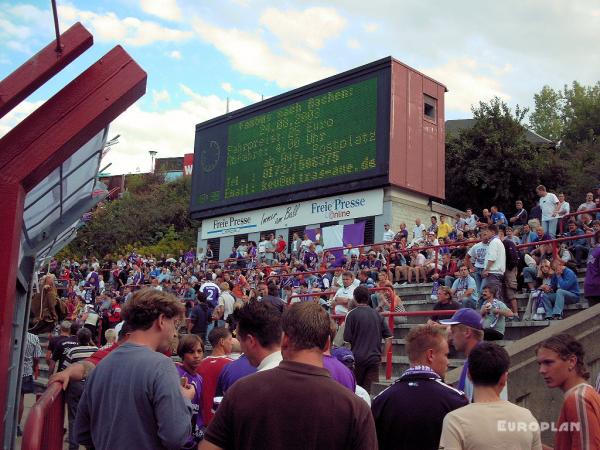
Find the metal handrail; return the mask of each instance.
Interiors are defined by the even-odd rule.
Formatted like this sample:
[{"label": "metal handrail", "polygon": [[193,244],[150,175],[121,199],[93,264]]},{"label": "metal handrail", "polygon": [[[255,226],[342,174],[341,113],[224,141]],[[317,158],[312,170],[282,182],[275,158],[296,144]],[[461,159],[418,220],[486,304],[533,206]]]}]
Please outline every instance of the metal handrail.
[{"label": "metal handrail", "polygon": [[[438,310],[416,311],[409,311],[397,312],[390,310],[392,311],[379,313],[383,316],[389,317],[390,327],[391,334],[393,334],[394,327],[393,318],[398,316],[402,317],[429,316],[434,315],[439,316],[448,315],[453,315],[457,310]],[[392,370],[392,345],[386,356],[386,380],[391,380]],[[346,317],[343,315],[332,315],[331,317],[337,320],[342,320]]]},{"label": "metal handrail", "polygon": [[561,235],[563,232],[564,223],[566,220],[567,222],[570,217],[573,217],[589,213],[596,213],[600,212],[600,208],[593,208],[593,209],[578,211],[566,214],[561,218],[559,218],[559,231]]},{"label": "metal handrail", "polygon": [[517,249],[525,248],[530,247],[535,247],[543,245],[552,244],[553,250],[553,255],[555,258],[558,257],[558,248],[557,243],[574,240],[590,238],[594,236],[594,233],[585,234],[574,236],[569,236],[542,241],[538,241],[522,244],[516,245]]},{"label": "metal handrail", "polygon": [[31,409],[24,427],[23,439],[21,448],[24,450],[38,450],[42,449],[59,450],[63,448],[64,423],[64,411],[65,409],[62,386],[59,382],[51,382]]}]

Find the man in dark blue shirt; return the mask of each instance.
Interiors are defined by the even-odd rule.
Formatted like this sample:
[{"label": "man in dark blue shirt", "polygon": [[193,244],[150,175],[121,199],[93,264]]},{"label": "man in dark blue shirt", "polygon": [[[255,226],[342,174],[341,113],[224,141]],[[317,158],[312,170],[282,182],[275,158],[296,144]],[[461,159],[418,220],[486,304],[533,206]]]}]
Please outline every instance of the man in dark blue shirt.
[{"label": "man in dark blue shirt", "polygon": [[406,337],[406,349],[410,362],[410,366],[393,385],[386,389],[373,400],[372,411],[375,421],[380,450],[392,449],[397,450],[438,450],[443,421],[447,413],[468,404],[468,401],[463,393],[445,384],[443,380],[448,368],[448,344],[445,328],[434,325],[421,325],[412,329]]},{"label": "man in dark blue shirt", "polygon": [[[377,382],[379,378],[379,368],[382,361],[382,355],[386,354],[391,345],[391,333],[385,319],[368,305],[370,298],[369,290],[364,286],[357,286],[353,292],[353,296],[358,305],[347,314],[343,337],[345,341],[350,343],[355,359],[355,367],[354,372],[357,384],[369,392],[373,382]],[[383,338],[386,342],[384,351],[382,353],[381,344]]]},{"label": "man in dark blue shirt", "polygon": [[[580,266],[586,263],[589,250],[589,245],[587,239],[583,238],[575,239],[570,241],[566,241],[567,247],[573,254],[577,265]],[[585,234],[583,230],[578,227],[576,221],[570,221],[568,225],[568,231],[565,236],[579,236]]]}]

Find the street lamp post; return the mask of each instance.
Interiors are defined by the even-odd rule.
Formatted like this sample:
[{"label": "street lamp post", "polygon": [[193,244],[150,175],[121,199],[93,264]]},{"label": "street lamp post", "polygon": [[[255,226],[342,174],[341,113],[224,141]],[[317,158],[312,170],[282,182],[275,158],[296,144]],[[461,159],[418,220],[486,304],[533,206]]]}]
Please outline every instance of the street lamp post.
[{"label": "street lamp post", "polygon": [[149,153],[151,157],[151,173],[154,173],[154,162],[155,156],[156,156],[158,152],[153,150],[150,150]]}]

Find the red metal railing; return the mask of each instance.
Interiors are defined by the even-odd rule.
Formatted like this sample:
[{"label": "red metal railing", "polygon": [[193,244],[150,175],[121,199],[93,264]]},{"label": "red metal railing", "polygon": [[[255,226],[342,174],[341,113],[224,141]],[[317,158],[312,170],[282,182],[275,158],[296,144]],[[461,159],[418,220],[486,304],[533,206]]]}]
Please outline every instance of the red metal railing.
[{"label": "red metal railing", "polygon": [[434,273],[438,273],[439,251],[441,247],[445,248],[462,247],[467,246],[481,242],[481,240],[468,240],[470,241],[453,242],[435,245],[423,246],[414,246],[410,248],[390,252],[390,256],[397,254],[401,254],[405,255],[413,251],[422,252],[420,251],[426,250],[435,249],[434,264]]},{"label": "red metal railing", "polygon": [[[388,292],[390,299],[390,312],[383,312],[382,315],[389,317],[388,324],[391,332],[393,333],[394,325],[394,321],[393,317],[396,315],[407,315],[411,313],[402,312],[394,313],[395,305],[395,293],[392,287],[377,287],[375,288],[368,288],[369,292]],[[290,304],[292,298],[313,297],[317,297],[325,295],[333,295],[338,291],[324,291],[320,292],[301,294],[295,294],[289,297],[288,304]],[[391,379],[392,369],[392,360],[393,352],[391,344],[386,356],[386,379]],[[338,323],[342,323],[345,318],[345,315],[340,315],[332,314],[331,317],[335,319]]]},{"label": "red metal railing", "polygon": [[564,223],[568,222],[568,219],[579,215],[588,214],[592,215],[592,219],[594,218],[592,213],[598,213],[600,212],[600,208],[594,208],[594,209],[579,211],[567,214],[561,218],[559,220],[559,233],[562,234],[563,232]]},{"label": "red metal railing", "polygon": [[[379,313],[383,316],[389,317],[390,327],[390,332],[393,334],[394,327],[393,318],[399,316],[411,317],[428,316],[437,315],[435,316],[453,315],[457,310],[428,310],[426,311],[397,312],[393,311]],[[392,372],[392,356],[393,352],[391,345],[386,357],[386,380],[391,380]],[[339,321],[344,319],[345,315],[332,315],[331,317]]]},{"label": "red metal railing", "polygon": [[532,247],[534,247],[551,244],[553,249],[553,255],[555,258],[558,257],[558,243],[567,241],[590,238],[595,235],[592,233],[587,234],[557,238],[543,241],[537,241],[524,244],[516,245],[517,249]]},{"label": "red metal railing", "polygon": [[61,450],[63,446],[65,406],[64,404],[62,384],[55,382],[49,384],[47,388],[31,409],[24,428],[23,439],[21,447],[24,450]]}]

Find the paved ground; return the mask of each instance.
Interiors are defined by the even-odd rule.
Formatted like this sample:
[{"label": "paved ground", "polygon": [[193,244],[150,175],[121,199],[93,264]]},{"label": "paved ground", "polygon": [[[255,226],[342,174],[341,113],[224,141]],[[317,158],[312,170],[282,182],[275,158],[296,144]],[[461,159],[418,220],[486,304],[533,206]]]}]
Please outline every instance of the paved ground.
[{"label": "paved ground", "polygon": [[[28,416],[32,406],[35,404],[36,398],[34,394],[25,395],[25,407],[23,417],[21,424],[22,428],[23,428]],[[18,437],[15,446],[15,450],[21,450],[22,437]],[[68,450],[69,446],[68,447],[68,442],[64,442],[63,450]],[[65,416],[65,424],[68,422]],[[83,448],[85,447],[80,447]]]}]

